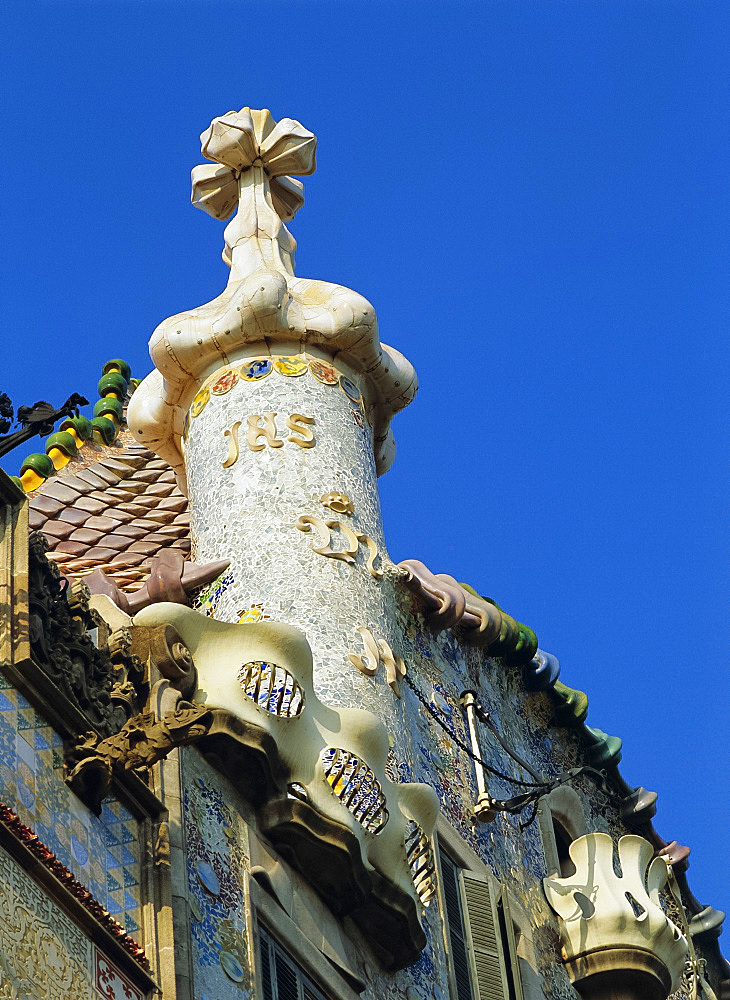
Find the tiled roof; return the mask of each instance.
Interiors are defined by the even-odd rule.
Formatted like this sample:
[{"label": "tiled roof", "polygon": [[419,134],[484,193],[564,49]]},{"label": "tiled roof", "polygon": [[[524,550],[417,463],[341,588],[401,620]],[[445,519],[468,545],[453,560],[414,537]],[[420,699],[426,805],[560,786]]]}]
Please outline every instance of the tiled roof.
[{"label": "tiled roof", "polygon": [[43,532],[51,542],[48,557],[56,562],[64,575],[71,578],[84,577],[98,567],[123,591],[135,591],[149,576],[151,558],[164,548],[180,549],[188,560],[190,548],[188,502],[177,486],[171,467],[145,447],[136,443],[129,431],[123,430],[112,445],[87,445],[61,474],[48,480],[30,496],[30,527]]}]

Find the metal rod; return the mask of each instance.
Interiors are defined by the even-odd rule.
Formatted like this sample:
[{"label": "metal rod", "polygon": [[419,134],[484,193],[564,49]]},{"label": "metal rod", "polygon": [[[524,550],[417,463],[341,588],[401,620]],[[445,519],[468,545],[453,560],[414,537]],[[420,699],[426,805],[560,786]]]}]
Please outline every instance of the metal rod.
[{"label": "metal rod", "polygon": [[476,725],[476,712],[477,700],[474,691],[466,691],[461,694],[460,703],[465,710],[472,749],[478,796],[474,808],[474,814],[477,820],[484,823],[492,821],[497,814],[491,806],[492,799],[487,790],[484,769],[480,762],[481,758],[481,752]]}]

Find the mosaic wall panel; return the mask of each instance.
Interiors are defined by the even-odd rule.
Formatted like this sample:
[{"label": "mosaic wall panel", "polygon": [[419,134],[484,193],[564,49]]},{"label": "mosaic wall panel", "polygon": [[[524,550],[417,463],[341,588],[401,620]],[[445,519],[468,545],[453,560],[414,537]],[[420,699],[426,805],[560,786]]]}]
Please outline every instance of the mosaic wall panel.
[{"label": "mosaic wall panel", "polygon": [[231,803],[230,789],[225,795],[222,780],[195,750],[184,754],[185,787],[183,804],[187,863],[187,884],[189,897],[195,990],[195,996],[201,1000],[247,1000],[251,995],[251,973],[248,933],[244,908],[244,874],[249,865],[248,837],[246,824]]},{"label": "mosaic wall panel", "polygon": [[60,908],[45,893],[12,857],[0,847],[0,996],[5,1000],[117,1000],[142,1000],[142,995],[91,942]]},{"label": "mosaic wall panel", "polygon": [[62,739],[0,672],[0,798],[18,813],[20,818],[129,933],[139,939],[140,923],[140,848],[137,822],[124,806],[111,796],[104,801],[100,817],[95,816],[66,785],[63,778]]}]

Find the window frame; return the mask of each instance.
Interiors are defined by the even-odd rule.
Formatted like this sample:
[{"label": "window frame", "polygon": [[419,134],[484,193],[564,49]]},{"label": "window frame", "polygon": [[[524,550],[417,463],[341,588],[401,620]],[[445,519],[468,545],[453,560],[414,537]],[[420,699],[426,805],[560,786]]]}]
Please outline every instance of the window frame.
[{"label": "window frame", "polygon": [[252,961],[255,996],[264,997],[260,951],[261,927],[274,940],[326,1000],[361,1000],[360,994],[356,993],[337,970],[305,935],[288,915],[247,871],[246,876],[246,906],[249,911],[249,925],[252,929],[252,946],[249,957]]},{"label": "window frame", "polygon": [[447,958],[449,990],[452,1000],[458,1000],[458,991],[452,953],[451,936],[444,896],[444,879],[441,864],[441,853],[445,854],[456,868],[462,918],[469,969],[472,1000],[480,1000],[479,986],[476,980],[471,927],[465,896],[464,879],[460,876],[462,872],[470,873],[474,879],[488,884],[495,920],[498,946],[506,977],[506,997],[510,1000],[523,1000],[520,969],[509,903],[509,891],[495,877],[475,852],[443,816],[439,815],[434,838],[435,853],[438,875],[438,890],[444,942]]},{"label": "window frame", "polygon": [[588,830],[581,796],[573,789],[564,784],[540,799],[537,815],[537,823],[541,834],[547,875],[561,877],[561,853],[555,833],[555,823],[559,826],[571,842],[586,834]]}]

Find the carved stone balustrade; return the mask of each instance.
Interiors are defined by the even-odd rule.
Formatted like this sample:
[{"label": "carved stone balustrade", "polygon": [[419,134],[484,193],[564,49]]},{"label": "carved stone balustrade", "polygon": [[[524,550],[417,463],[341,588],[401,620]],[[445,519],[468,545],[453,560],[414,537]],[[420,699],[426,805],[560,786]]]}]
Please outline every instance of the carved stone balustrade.
[{"label": "carved stone balustrade", "polygon": [[687,939],[660,906],[660,893],[667,883],[669,871],[664,858],[654,857],[652,845],[637,835],[622,836],[617,844],[621,875],[614,871],[614,845],[610,835],[592,832],[572,842],[568,851],[577,871],[566,878],[548,878],[543,881],[548,901],[560,919],[562,957],[574,986],[585,1000],[663,1000],[679,986],[688,950]]}]

